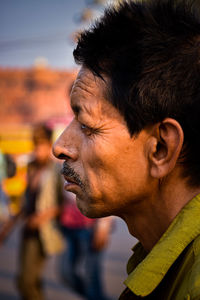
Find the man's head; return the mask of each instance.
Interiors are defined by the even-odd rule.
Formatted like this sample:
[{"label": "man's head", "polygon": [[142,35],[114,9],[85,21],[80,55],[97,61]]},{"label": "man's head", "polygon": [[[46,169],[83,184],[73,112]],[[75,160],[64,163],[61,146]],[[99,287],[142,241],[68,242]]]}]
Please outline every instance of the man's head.
[{"label": "man's head", "polygon": [[104,17],[89,30],[82,34],[74,51],[75,60],[82,68],[72,90],[71,103],[76,117],[60,138],[54,148],[55,155],[67,161],[63,170],[67,180],[77,182],[70,172],[75,171],[81,181],[80,188],[68,182],[66,188],[76,193],[79,207],[89,216],[97,216],[109,214],[117,214],[119,210],[128,210],[131,199],[136,203],[157,191],[163,178],[173,172],[186,178],[191,186],[199,186],[200,178],[199,148],[200,144],[197,137],[200,127],[199,117],[200,113],[200,54],[199,50],[200,38],[200,20],[197,7],[194,0],[191,4],[185,1],[146,1],[123,3],[117,10],[111,9],[106,11]]},{"label": "man's head", "polygon": [[33,131],[33,136],[34,150],[34,154],[36,159],[39,164],[45,164],[49,159],[51,154],[52,138],[52,130],[44,124],[38,124],[34,126]]},{"label": "man's head", "polygon": [[197,1],[147,0],[135,2],[123,3],[120,8],[116,10],[112,9],[107,11],[101,21],[88,31],[84,32],[80,38],[77,47],[74,51],[74,55],[76,62],[91,70],[96,76],[108,78],[107,91],[109,101],[120,111],[127,123],[131,135],[139,132],[148,125],[160,122],[168,117],[176,119],[183,128],[185,141],[183,154],[185,162],[185,175],[190,174],[193,178],[191,183],[200,184],[200,161],[199,153],[200,142],[197,137],[200,131],[199,115],[200,111],[200,8]]}]

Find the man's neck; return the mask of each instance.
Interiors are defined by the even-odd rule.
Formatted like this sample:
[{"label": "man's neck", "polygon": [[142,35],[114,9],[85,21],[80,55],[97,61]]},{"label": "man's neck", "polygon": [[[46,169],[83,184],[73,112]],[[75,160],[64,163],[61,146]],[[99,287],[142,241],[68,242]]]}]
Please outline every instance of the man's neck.
[{"label": "man's neck", "polygon": [[146,251],[150,251],[153,247],[158,241],[169,226],[176,216],[187,203],[195,196],[200,193],[200,188],[190,188],[185,184],[181,181],[176,181],[170,184],[165,184],[152,196],[138,204],[138,203],[134,205],[132,210],[130,210],[127,214],[123,215],[123,218],[127,224],[130,233],[140,241]]}]

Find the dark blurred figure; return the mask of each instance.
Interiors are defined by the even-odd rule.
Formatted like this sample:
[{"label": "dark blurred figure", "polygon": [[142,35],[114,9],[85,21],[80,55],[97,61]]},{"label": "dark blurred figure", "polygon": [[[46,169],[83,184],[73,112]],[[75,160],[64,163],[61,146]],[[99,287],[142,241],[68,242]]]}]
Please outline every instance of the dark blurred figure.
[{"label": "dark blurred figure", "polygon": [[108,300],[108,298],[105,294],[102,279],[102,265],[103,251],[108,243],[111,228],[112,220],[110,217],[97,220],[98,219],[90,219],[81,214],[76,205],[75,200],[75,195],[67,191],[65,195],[66,197],[63,206],[60,218],[60,222],[63,235],[66,240],[67,247],[61,258],[60,271],[64,283],[74,291],[88,300]]},{"label": "dark blurred figure", "polygon": [[17,282],[19,291],[23,300],[40,300],[44,299],[42,288],[41,275],[47,256],[58,253],[63,250],[63,246],[61,234],[57,228],[56,219],[59,213],[62,196],[60,182],[60,173],[56,164],[51,159],[51,143],[52,131],[43,124],[35,126],[33,132],[34,152],[33,157],[28,165],[27,180],[27,186],[25,194],[25,202],[22,210],[25,218],[25,224],[22,233],[22,237],[20,251],[20,262],[18,278]]},{"label": "dark blurred figure", "polygon": [[[2,185],[2,180],[6,178],[9,178],[14,176],[16,172],[16,165],[13,159],[12,158],[9,154],[5,154],[0,151],[0,226],[1,226],[8,220],[10,216],[9,205],[8,197],[3,190]],[[0,231],[0,235],[1,237],[1,233]]]}]

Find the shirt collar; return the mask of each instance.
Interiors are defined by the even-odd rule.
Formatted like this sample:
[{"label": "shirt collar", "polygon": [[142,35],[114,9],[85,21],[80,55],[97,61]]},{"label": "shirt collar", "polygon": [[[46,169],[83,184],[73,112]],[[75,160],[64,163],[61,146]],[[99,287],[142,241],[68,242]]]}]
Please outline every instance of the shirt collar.
[{"label": "shirt collar", "polygon": [[180,212],[173,221],[167,230],[151,251],[137,267],[132,271],[128,277],[124,282],[131,291],[135,294],[139,296],[146,296],[150,294],[158,285],[161,281],[169,269],[178,257],[191,241],[195,239],[200,233],[200,193],[190,201]]}]

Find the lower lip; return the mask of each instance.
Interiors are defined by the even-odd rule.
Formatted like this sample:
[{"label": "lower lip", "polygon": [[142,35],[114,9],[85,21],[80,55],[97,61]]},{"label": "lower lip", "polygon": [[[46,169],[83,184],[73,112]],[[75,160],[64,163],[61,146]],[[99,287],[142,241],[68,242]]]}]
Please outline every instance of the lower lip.
[{"label": "lower lip", "polygon": [[64,185],[64,189],[67,191],[71,191],[75,189],[74,188],[78,187],[78,185],[74,183],[66,181],[65,181]]}]

